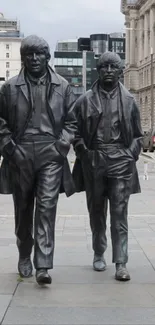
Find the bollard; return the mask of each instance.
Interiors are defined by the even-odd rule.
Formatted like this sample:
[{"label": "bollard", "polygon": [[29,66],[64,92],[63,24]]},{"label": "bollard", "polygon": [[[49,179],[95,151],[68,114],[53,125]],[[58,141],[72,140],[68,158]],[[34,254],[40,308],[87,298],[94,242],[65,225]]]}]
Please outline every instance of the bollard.
[{"label": "bollard", "polygon": [[144,180],[148,180],[148,162],[146,161],[144,161],[144,174],[143,178]]}]

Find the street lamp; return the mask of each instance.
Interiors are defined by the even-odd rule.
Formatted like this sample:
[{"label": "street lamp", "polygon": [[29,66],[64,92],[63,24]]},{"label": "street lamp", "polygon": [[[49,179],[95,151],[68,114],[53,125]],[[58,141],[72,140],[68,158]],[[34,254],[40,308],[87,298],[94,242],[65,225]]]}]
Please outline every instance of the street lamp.
[{"label": "street lamp", "polygon": [[[150,58],[151,63],[150,67],[151,83],[151,131],[153,131],[154,127],[154,79],[153,62],[153,48],[151,43]],[[134,28],[126,27],[126,30],[139,31],[144,31],[153,32],[151,29],[151,31],[148,29],[138,29]]]}]

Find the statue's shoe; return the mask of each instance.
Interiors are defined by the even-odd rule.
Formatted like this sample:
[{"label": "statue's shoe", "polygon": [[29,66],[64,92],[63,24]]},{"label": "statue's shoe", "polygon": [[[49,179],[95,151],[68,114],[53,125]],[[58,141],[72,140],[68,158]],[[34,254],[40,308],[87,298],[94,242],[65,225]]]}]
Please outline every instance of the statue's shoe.
[{"label": "statue's shoe", "polygon": [[99,272],[100,271],[104,271],[106,268],[106,262],[103,255],[100,256],[95,254],[94,256],[93,265],[94,270]]},{"label": "statue's shoe", "polygon": [[36,270],[36,280],[39,285],[51,284],[52,283],[52,279],[50,275],[48,273],[46,269],[38,269],[40,270]]},{"label": "statue's shoe", "polygon": [[129,281],[130,279],[130,275],[126,267],[127,266],[123,264],[119,264],[115,266],[117,267],[116,268],[115,279],[119,281]]},{"label": "statue's shoe", "polygon": [[30,257],[24,257],[26,258],[19,257],[18,267],[18,271],[21,277],[26,278],[28,278],[32,276],[33,267],[32,264]]}]

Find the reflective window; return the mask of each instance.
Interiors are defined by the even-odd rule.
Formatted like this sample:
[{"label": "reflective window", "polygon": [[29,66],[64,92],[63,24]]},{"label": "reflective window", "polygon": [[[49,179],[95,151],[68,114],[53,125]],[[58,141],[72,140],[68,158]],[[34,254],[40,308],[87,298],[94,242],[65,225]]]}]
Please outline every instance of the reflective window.
[{"label": "reflective window", "polygon": [[111,51],[114,52],[119,53],[123,53],[124,51],[124,45],[122,41],[112,41],[112,47]]},{"label": "reflective window", "polygon": [[61,75],[65,75],[64,76],[66,75],[71,76],[75,75],[74,76],[78,75],[82,75],[82,67],[61,67],[63,66],[59,67],[57,66],[55,69],[57,70],[55,71]]},{"label": "reflective window", "polygon": [[73,52],[77,51],[78,47],[78,42],[76,41],[74,42],[60,42],[58,43],[56,49],[58,50],[56,51],[65,52]]},{"label": "reflective window", "polygon": [[81,58],[55,58],[54,63],[55,66],[82,66],[83,64],[83,59]]}]

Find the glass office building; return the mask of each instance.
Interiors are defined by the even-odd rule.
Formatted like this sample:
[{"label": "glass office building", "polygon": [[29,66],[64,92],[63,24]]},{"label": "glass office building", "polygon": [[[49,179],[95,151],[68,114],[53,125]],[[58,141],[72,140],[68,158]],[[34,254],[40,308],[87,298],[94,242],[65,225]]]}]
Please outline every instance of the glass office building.
[{"label": "glass office building", "polygon": [[55,51],[54,54],[54,64],[56,72],[65,78],[70,84],[76,97],[77,97],[83,93],[83,82],[82,78],[83,74],[83,59],[82,52],[65,52]]},{"label": "glass office building", "polygon": [[63,52],[76,52],[78,49],[78,39],[70,39],[72,40],[67,40],[59,41],[56,46],[56,51]]},{"label": "glass office building", "polygon": [[103,53],[107,51],[108,51],[108,45],[109,35],[107,34],[94,34],[90,35],[91,52],[92,51],[94,52],[96,56],[100,56]]},{"label": "glass office building", "polygon": [[[56,72],[65,78],[70,84],[76,97],[80,96],[82,94],[89,89],[98,77],[96,67],[97,61],[101,54],[107,51],[112,51],[118,53],[123,61],[123,65],[125,65],[125,38],[119,34],[114,35],[114,34],[109,35],[107,34],[94,34],[89,36],[91,38],[80,38],[76,40],[61,41],[57,43],[56,50],[54,53],[54,65]],[[121,80],[123,83],[123,74]]]}]

